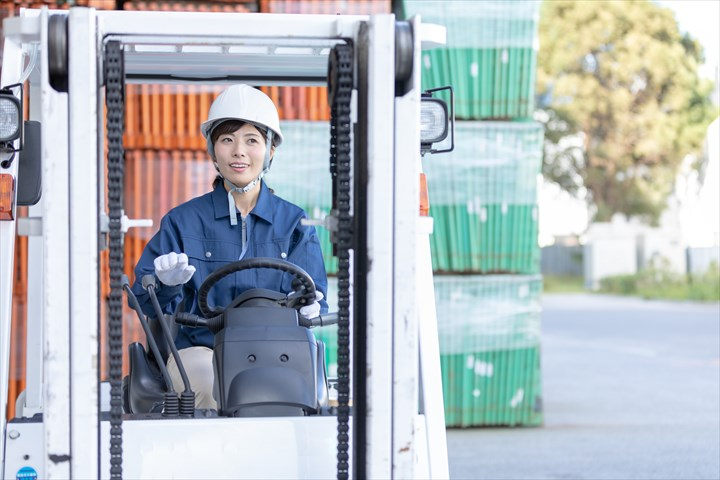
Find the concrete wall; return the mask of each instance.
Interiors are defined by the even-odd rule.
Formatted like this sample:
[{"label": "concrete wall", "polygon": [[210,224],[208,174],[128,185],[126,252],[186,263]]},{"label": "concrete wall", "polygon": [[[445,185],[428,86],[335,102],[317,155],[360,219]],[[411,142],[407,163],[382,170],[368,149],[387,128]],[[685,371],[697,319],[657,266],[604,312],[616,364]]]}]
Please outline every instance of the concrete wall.
[{"label": "concrete wall", "polygon": [[587,233],[587,241],[584,248],[584,267],[585,287],[594,290],[598,288],[600,279],[611,276],[636,273],[638,264],[637,257],[637,226],[626,222],[616,217],[612,222],[604,223],[595,223],[590,226]]},{"label": "concrete wall", "polygon": [[583,268],[583,246],[579,245],[567,246],[569,245],[556,245],[558,244],[541,248],[541,273],[545,275],[570,276],[582,276],[584,271]]},{"label": "concrete wall", "polygon": [[638,251],[638,270],[641,270],[653,267],[665,269],[680,273],[687,273],[687,257],[686,250],[683,245],[679,232],[677,234],[659,229],[651,229],[649,228],[638,235],[637,239]]}]

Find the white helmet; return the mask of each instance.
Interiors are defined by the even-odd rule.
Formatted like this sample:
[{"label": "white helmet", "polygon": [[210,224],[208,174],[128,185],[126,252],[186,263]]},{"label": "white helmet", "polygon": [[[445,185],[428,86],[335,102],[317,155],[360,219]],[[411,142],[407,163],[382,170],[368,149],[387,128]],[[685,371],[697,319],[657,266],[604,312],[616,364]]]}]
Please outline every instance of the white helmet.
[{"label": "white helmet", "polygon": [[[261,91],[245,84],[237,84],[229,87],[220,94],[213,102],[208,113],[208,119],[200,125],[201,131],[207,142],[207,151],[215,162],[214,147],[211,140],[212,131],[219,125],[227,120],[238,120],[247,122],[261,128],[267,129],[267,146],[262,170],[258,176],[245,186],[238,186],[226,179],[223,180],[228,190],[228,206],[231,225],[237,225],[237,216],[233,192],[245,193],[253,189],[269,170],[272,161],[271,156],[271,145],[279,146],[282,142],[282,134],[279,127],[279,117],[276,107],[270,98]],[[220,172],[216,164],[216,169]]]},{"label": "white helmet", "polygon": [[242,84],[237,84],[229,87],[225,90],[215,99],[210,108],[207,120],[201,124],[201,132],[208,142],[208,148],[212,148],[210,138],[213,129],[223,121],[232,119],[246,121],[258,126],[272,130],[273,135],[276,139],[275,145],[279,146],[282,142],[282,135],[279,125],[279,117],[275,104],[265,93],[248,85]]}]

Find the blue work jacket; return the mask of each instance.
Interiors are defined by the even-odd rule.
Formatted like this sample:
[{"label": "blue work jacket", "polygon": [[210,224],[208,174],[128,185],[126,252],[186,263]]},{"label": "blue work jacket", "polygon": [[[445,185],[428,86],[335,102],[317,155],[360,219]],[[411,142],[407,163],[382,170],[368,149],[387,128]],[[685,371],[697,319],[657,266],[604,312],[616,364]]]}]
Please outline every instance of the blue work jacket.
[{"label": "blue work jacket", "polygon": [[[156,295],[166,314],[174,312],[180,301],[185,302],[185,311],[202,315],[198,307],[197,292],[207,276],[218,268],[237,260],[255,257],[268,257],[286,260],[304,269],[313,279],[318,290],[327,296],[327,278],[320,245],[314,226],[303,226],[300,220],[307,216],[300,207],[275,196],[262,181],[256,205],[246,218],[247,248],[242,256],[242,221],[232,227],[229,217],[227,193],[221,182],[213,191],[175,207],[162,218],[160,228],[146,246],[135,269],[135,281],[132,288],[144,312],[152,317],[156,316],[148,294],[141,286],[142,276],[154,273],[154,261],[158,256],[172,252],[187,254],[190,263],[197,270],[186,285],[168,286],[157,280]],[[293,275],[275,270],[262,268],[242,271],[227,276],[211,289],[208,298],[209,307],[225,307],[238,295],[251,288],[264,288],[285,293],[291,292]],[[174,342],[179,349],[195,346],[206,346],[213,349],[213,334],[206,327],[194,328],[181,326]],[[327,304],[323,298],[320,311],[327,312]],[[191,296],[192,304],[183,295]]]}]

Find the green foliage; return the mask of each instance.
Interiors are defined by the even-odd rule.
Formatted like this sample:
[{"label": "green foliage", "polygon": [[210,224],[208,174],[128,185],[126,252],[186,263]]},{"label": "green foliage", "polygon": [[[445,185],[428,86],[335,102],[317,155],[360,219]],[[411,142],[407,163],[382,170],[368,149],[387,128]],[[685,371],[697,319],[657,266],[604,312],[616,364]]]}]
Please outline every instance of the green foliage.
[{"label": "green foliage", "polygon": [[662,264],[658,266],[653,266],[634,275],[624,275],[608,277],[600,281],[600,292],[624,295],[634,295],[649,299],[661,299],[707,301],[720,301],[720,273],[717,264],[712,264],[708,271],[703,274],[692,276],[688,276],[668,270],[667,265]]},{"label": "green foliage", "polygon": [[634,295],[637,293],[636,282],[636,275],[620,275],[600,279],[600,292],[628,295]]},{"label": "green foliage", "polygon": [[708,271],[701,275],[694,276],[689,278],[689,290],[688,299],[697,300],[720,300],[720,270],[717,263],[712,263]]},{"label": "green foliage", "polygon": [[699,78],[698,68],[703,59],[702,47],[691,37],[681,35],[671,11],[648,0],[618,1],[576,1],[555,0],[543,2],[539,27],[540,47],[538,54],[537,88],[540,108],[538,118],[545,123],[546,147],[543,172],[546,177],[572,193],[586,187],[588,202],[594,207],[596,221],[607,221],[617,212],[655,223],[664,209],[679,167],[685,156],[699,153],[708,124],[718,115],[710,100],[712,81]]},{"label": "green foliage", "polygon": [[586,291],[584,287],[584,279],[582,276],[560,275],[543,275],[543,293],[585,293]]}]

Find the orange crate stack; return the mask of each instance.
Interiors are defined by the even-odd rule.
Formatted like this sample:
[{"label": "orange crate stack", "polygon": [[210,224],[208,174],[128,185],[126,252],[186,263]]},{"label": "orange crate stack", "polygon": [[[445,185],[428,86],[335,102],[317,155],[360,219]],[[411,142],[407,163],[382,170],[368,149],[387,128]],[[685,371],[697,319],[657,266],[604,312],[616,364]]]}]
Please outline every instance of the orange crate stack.
[{"label": "orange crate stack", "polygon": [[123,3],[123,10],[130,10],[159,11],[181,11],[204,12],[229,12],[244,13],[257,11],[257,2],[254,0],[218,0],[202,2],[195,1],[173,0],[160,0],[146,1],[127,1]]},{"label": "orange crate stack", "polygon": [[269,96],[277,106],[281,120],[299,120],[328,121],[330,118],[330,111],[327,100],[327,87],[323,86],[272,86],[270,87],[261,87],[261,90]]},{"label": "orange crate stack", "polygon": [[199,126],[205,118],[212,102],[224,87],[217,86],[169,85],[127,84],[126,89],[126,103],[124,143],[126,150],[146,149],[165,150],[205,150],[206,143],[200,132]]},{"label": "orange crate stack", "polygon": [[[18,268],[22,265],[27,265],[28,255],[28,244],[27,237],[16,237],[15,242],[16,249],[15,253],[12,302],[13,304],[11,321],[12,325],[10,348],[9,369],[8,402],[7,411],[8,419],[13,417],[15,410],[15,399],[25,388],[25,378],[26,356],[24,348],[27,335],[27,301],[28,275],[27,268]],[[27,214],[27,207],[20,207],[17,212],[18,216]]]},{"label": "orange crate stack", "polygon": [[0,11],[3,18],[16,15],[21,8],[27,8],[38,9],[44,7],[57,10],[64,10],[68,9],[72,6],[78,6],[94,8],[100,10],[113,10],[116,6],[115,0],[76,0],[73,2],[64,2],[44,0],[38,1],[4,1],[0,2]]},{"label": "orange crate stack", "polygon": [[345,0],[260,0],[260,11],[267,13],[312,14],[351,15],[365,15],[387,13],[391,13],[391,0],[355,0],[351,1]]}]

